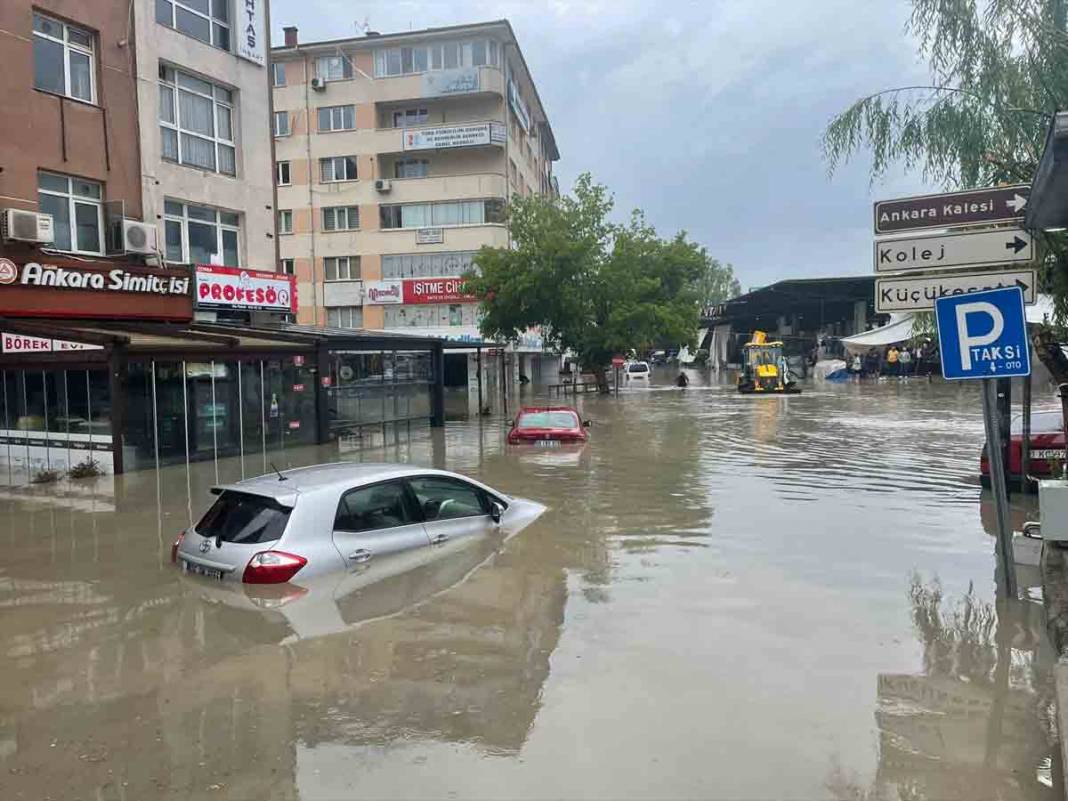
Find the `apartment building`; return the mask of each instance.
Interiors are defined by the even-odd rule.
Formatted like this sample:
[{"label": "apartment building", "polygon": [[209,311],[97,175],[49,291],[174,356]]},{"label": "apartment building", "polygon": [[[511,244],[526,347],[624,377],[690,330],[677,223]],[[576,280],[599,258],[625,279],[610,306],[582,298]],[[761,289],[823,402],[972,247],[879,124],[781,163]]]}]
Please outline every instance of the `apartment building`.
[{"label": "apartment building", "polygon": [[[503,21],[309,43],[299,43],[297,28],[285,28],[285,46],[272,49],[272,70],[279,247],[282,268],[296,276],[300,299],[299,322],[319,326],[406,331],[464,341],[479,339],[477,305],[456,279],[470,268],[475,252],[483,245],[505,247],[510,242],[503,212],[509,196],[555,191],[552,164],[559,156],[549,121],[510,24]],[[511,349],[527,354],[516,361],[514,373],[533,371],[530,356],[541,353],[541,340],[533,334]],[[452,355],[445,371],[450,384],[467,384],[466,357]]]},{"label": "apartment building", "polygon": [[143,195],[146,216],[158,224],[161,251],[169,264],[213,264],[274,272],[277,264],[275,222],[268,52],[269,13],[267,0],[133,0],[133,11]]}]

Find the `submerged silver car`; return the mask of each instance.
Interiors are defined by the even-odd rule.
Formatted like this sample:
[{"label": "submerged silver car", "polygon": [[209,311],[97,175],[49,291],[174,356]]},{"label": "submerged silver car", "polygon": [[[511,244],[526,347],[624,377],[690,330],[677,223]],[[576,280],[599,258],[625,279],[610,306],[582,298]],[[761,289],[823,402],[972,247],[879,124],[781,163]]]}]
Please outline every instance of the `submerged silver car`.
[{"label": "submerged silver car", "polygon": [[214,488],[217,499],[199,522],[180,534],[172,548],[172,559],[183,571],[214,579],[251,584],[278,584],[334,572],[360,569],[376,558],[435,547],[464,538],[486,535],[503,526],[513,530],[531,523],[546,508],[534,502],[510,497],[472,479],[451,472],[394,464],[337,463],[288,470]]}]

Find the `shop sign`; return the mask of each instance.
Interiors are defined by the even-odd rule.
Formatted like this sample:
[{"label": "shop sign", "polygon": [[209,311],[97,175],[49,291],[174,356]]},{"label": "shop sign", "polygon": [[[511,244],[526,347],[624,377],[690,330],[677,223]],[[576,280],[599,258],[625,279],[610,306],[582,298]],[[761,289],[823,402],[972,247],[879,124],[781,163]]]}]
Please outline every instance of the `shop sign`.
[{"label": "shop sign", "polygon": [[529,112],[521,96],[517,85],[514,80],[509,80],[508,87],[508,97],[510,105],[524,131],[529,133],[530,129],[530,117]]},{"label": "shop sign", "polygon": [[[47,263],[31,261],[20,264],[10,259],[0,257],[0,314],[16,317],[88,317],[188,320],[192,317],[190,298],[191,277],[185,270],[132,266],[117,266],[112,262],[87,260],[79,263],[56,255]],[[137,296],[138,300],[132,302],[130,296]]]},{"label": "shop sign", "polygon": [[444,240],[444,233],[443,228],[439,227],[433,228],[421,228],[416,230],[416,245],[431,244],[441,244]]},{"label": "shop sign", "polygon": [[403,303],[413,305],[477,302],[478,298],[464,289],[463,278],[439,278],[437,279],[413,279],[374,281],[368,281],[363,284],[367,303],[379,305]]},{"label": "shop sign", "polygon": [[96,350],[102,350],[103,346],[55,339],[9,333],[0,333],[1,350],[3,354],[33,352],[62,352]]},{"label": "shop sign", "polygon": [[488,145],[497,141],[493,137],[490,122],[470,125],[463,125],[405,130],[403,138],[403,150],[410,151],[467,147]]},{"label": "shop sign", "polygon": [[198,308],[245,310],[258,310],[295,313],[297,308],[295,277],[281,273],[259,271],[211,265],[196,265],[196,304]]},{"label": "shop sign", "polygon": [[238,56],[262,66],[265,62],[264,8],[268,0],[238,0],[237,51]]},{"label": "shop sign", "polygon": [[476,92],[480,90],[480,74],[478,67],[471,67],[422,73],[422,97],[444,96]]}]

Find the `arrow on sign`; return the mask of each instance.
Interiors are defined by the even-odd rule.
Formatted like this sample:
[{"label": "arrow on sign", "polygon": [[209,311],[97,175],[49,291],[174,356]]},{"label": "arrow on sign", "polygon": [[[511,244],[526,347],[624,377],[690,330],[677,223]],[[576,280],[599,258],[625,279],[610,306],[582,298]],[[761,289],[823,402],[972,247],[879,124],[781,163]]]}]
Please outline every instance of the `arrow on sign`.
[{"label": "arrow on sign", "polygon": [[1028,199],[1019,195],[1014,193],[1013,199],[1006,200],[1006,204],[1013,212],[1013,213],[1018,215],[1023,208],[1027,205]]},{"label": "arrow on sign", "polygon": [[1005,249],[1012,249],[1014,253],[1018,253],[1029,245],[1028,243],[1017,236],[1012,241],[1005,243]]}]

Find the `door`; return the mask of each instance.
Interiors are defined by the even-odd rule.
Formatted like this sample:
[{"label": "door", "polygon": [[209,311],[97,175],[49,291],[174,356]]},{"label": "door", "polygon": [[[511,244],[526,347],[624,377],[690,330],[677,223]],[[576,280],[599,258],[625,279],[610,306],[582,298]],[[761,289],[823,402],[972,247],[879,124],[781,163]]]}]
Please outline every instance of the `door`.
[{"label": "door", "polygon": [[381,557],[427,547],[430,543],[424,527],[420,522],[412,500],[403,482],[395,480],[357,488],[346,492],[339,501],[333,532],[334,543],[349,569],[357,568]]},{"label": "door", "polygon": [[424,476],[408,479],[408,483],[423,515],[425,529],[432,545],[440,545],[451,540],[488,534],[497,528],[489,516],[489,498],[482,489],[461,480],[445,476]]}]

